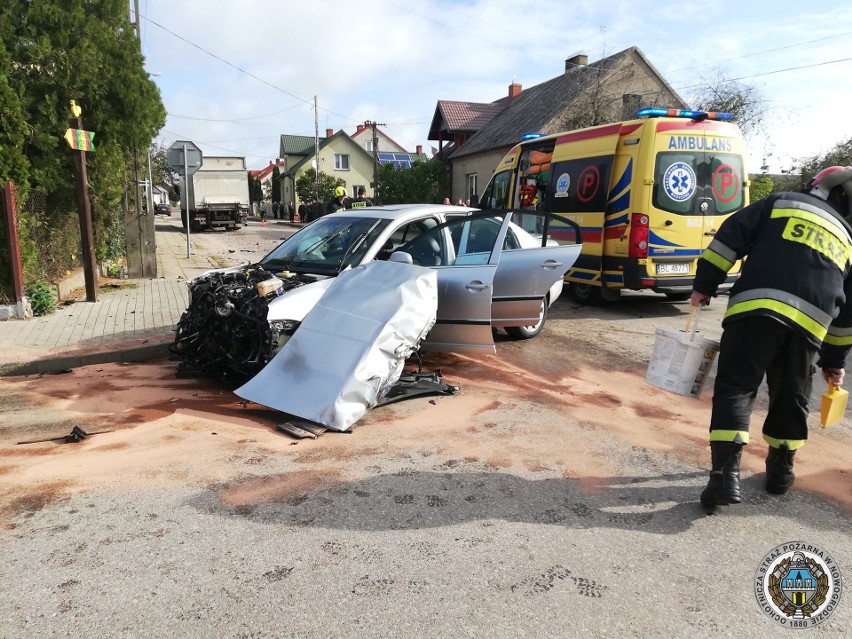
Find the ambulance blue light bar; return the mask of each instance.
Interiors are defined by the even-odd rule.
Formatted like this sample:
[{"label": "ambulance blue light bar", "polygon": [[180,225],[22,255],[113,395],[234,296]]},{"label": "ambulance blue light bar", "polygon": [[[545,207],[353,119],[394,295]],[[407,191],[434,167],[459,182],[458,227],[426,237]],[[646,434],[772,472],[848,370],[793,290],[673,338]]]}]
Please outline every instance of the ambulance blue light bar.
[{"label": "ambulance blue light bar", "polygon": [[527,133],[522,136],[522,140],[538,139],[539,138],[543,137],[544,134],[540,133]]},{"label": "ambulance blue light bar", "polygon": [[689,110],[671,109],[654,107],[640,109],[637,113],[637,117],[655,117],[659,116],[670,117],[679,117],[697,119],[705,119],[725,121],[729,121],[733,120],[733,114],[721,112],[709,112],[693,110]]}]

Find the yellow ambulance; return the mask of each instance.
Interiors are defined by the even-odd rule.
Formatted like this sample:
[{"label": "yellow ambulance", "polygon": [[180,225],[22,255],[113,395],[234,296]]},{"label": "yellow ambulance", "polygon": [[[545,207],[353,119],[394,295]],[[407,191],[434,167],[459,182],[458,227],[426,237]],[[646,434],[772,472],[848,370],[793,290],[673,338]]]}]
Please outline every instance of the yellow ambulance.
[{"label": "yellow ambulance", "polygon": [[[501,161],[478,202],[481,209],[518,209],[516,222],[525,227],[524,209],[545,210],[573,219],[582,229],[583,252],[565,277],[570,295],[580,303],[593,304],[602,299],[617,300],[623,289],[649,289],[675,299],[686,299],[691,294],[697,261],[725,218],[748,203],[749,183],[745,167],[742,135],[729,114],[647,107],[636,114],[639,119],[544,136],[525,136]],[[572,229],[554,225],[545,231],[553,240],[574,241]],[[738,276],[739,265],[735,265],[721,289],[730,288]]]}]

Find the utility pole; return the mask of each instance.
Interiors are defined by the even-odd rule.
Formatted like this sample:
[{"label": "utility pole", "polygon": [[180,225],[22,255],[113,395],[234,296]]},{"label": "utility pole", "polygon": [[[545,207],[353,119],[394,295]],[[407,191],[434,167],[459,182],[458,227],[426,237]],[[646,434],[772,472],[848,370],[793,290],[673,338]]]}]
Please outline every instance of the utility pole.
[{"label": "utility pole", "polygon": [[319,173],[320,171],[319,144],[318,114],[317,97],[315,94],[314,99],[315,127],[315,151],[316,195],[316,200],[319,201],[320,181]]},{"label": "utility pole", "polygon": [[[150,177],[147,181],[146,195],[143,199],[143,182],[140,178],[140,170],[138,149],[134,147],[132,151],[133,157],[133,190],[134,210],[131,214],[128,208],[125,212],[125,228],[128,277],[138,277],[156,278],[157,274],[155,233],[154,228],[154,216],[152,207],[147,203],[144,208],[147,210],[143,213],[143,200],[147,200],[151,192]],[[134,16],[132,20],[127,16],[133,27],[139,43],[140,53],[142,48],[139,6],[139,0],[134,0],[133,5]]]},{"label": "utility pole", "polygon": [[374,121],[368,121],[365,123],[371,125],[372,137],[372,143],[374,164],[373,181],[373,185],[374,191],[373,196],[377,200],[376,204],[381,204],[381,200],[379,192],[378,169],[378,141],[377,126],[388,126],[384,123],[377,123]]}]

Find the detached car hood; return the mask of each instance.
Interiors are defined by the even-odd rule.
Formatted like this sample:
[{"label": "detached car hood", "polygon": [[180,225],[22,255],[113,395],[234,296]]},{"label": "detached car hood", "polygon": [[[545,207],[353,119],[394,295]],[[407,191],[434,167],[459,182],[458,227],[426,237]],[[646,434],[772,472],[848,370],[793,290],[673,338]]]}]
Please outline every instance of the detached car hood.
[{"label": "detached car hood", "polygon": [[384,396],[400,378],[406,359],[414,352],[436,321],[438,297],[437,274],[433,269],[400,263],[379,261],[366,264],[344,272],[330,281],[324,296],[305,317],[299,329],[272,360],[255,376],[235,391],[239,397],[320,424],[337,431],[346,431]]}]

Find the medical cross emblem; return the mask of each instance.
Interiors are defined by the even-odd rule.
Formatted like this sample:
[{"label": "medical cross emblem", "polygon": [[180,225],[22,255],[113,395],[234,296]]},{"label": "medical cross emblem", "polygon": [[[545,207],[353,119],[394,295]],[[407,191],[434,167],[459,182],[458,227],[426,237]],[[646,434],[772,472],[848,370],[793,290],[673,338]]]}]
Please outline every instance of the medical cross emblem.
[{"label": "medical cross emblem", "polygon": [[694,194],[696,187],[696,183],[695,174],[691,166],[682,162],[676,162],[669,166],[664,175],[664,186],[667,196],[673,200],[680,202],[687,200]]}]

